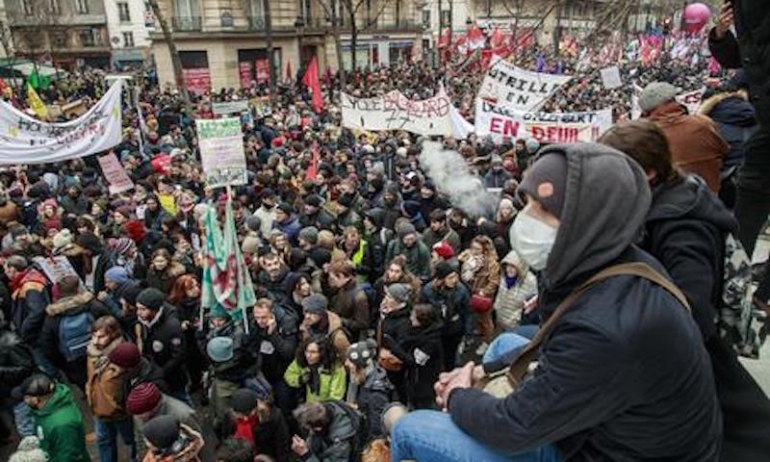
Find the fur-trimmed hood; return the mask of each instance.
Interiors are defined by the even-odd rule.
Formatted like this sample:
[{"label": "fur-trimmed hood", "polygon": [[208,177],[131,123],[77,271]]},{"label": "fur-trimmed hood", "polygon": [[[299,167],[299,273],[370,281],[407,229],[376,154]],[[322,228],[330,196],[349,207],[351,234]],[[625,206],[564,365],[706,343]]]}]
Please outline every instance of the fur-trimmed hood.
[{"label": "fur-trimmed hood", "polygon": [[733,98],[741,99],[748,102],[748,93],[744,90],[738,90],[740,91],[719,93],[712,96],[703,101],[698,111],[699,114],[707,116],[711,113],[718,104],[728,99]]},{"label": "fur-trimmed hood", "polygon": [[94,295],[89,292],[83,292],[76,295],[64,297],[53,303],[48,305],[46,309],[46,314],[50,316],[57,316],[62,315],[88,304],[94,299]]}]

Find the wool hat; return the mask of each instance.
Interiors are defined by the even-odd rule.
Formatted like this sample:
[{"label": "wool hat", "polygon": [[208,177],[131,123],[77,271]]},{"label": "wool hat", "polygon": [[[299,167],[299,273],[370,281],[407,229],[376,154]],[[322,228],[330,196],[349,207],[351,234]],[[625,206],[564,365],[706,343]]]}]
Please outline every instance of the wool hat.
[{"label": "wool hat", "polygon": [[56,384],[46,375],[41,373],[37,373],[30,376],[23,381],[20,386],[16,387],[12,390],[12,397],[17,400],[22,400],[25,396],[38,397],[50,395],[54,392]]},{"label": "wool hat", "polygon": [[377,345],[373,339],[366,339],[368,340],[358,342],[353,344],[348,348],[346,356],[356,367],[360,369],[366,367],[371,360],[376,357]]},{"label": "wool hat", "polygon": [[319,207],[323,204],[323,200],[319,195],[315,194],[311,194],[304,198],[304,204],[307,205],[315,207]]},{"label": "wool hat", "polygon": [[210,309],[208,314],[210,319],[217,318],[230,318],[230,315],[221,304],[215,303]]},{"label": "wool hat", "polygon": [[206,350],[209,357],[213,362],[222,363],[232,360],[234,356],[233,343],[233,338],[221,336],[219,337],[215,337],[210,340],[207,345]]},{"label": "wool hat", "polygon": [[673,101],[680,91],[677,87],[666,82],[653,82],[646,86],[642,91],[639,97],[639,106],[642,111],[648,112],[656,108],[669,101]]},{"label": "wool hat", "polygon": [[141,354],[136,344],[129,342],[124,342],[113,349],[108,355],[108,360],[115,365],[124,369],[132,369],[139,365],[141,361]]},{"label": "wool hat", "polygon": [[123,300],[125,300],[129,304],[135,306],[139,295],[145,288],[140,281],[136,281],[128,284],[122,291],[121,295]]},{"label": "wool hat", "polygon": [[162,398],[162,394],[159,388],[153,382],[142,382],[133,388],[126,399],[126,411],[132,415],[139,415],[148,413],[156,409]]},{"label": "wool hat", "polygon": [[331,252],[327,249],[321,248],[320,247],[314,249],[310,252],[309,257],[313,262],[318,269],[323,268],[324,265],[330,263],[332,258]]},{"label": "wool hat", "polygon": [[442,259],[446,260],[454,257],[455,253],[453,248],[445,241],[441,241],[435,244],[434,243],[432,250],[438,254]]},{"label": "wool hat", "polygon": [[443,280],[444,279],[451,274],[456,272],[456,270],[449,262],[442,261],[437,264],[435,268],[434,277],[435,279],[439,279]]},{"label": "wool hat", "polygon": [[74,242],[74,237],[69,229],[65,229],[58,232],[53,238],[53,245],[55,250],[62,249],[66,247]]},{"label": "wool hat", "polygon": [[256,408],[259,397],[259,394],[252,390],[247,388],[242,388],[234,392],[231,398],[231,404],[233,411],[243,414],[248,414]]},{"label": "wool hat", "polygon": [[181,428],[179,419],[175,416],[170,414],[155,416],[143,426],[142,431],[144,438],[156,448],[160,450],[170,449],[179,438]]},{"label": "wool hat", "polygon": [[408,235],[416,233],[416,228],[411,223],[407,222],[403,222],[396,226],[396,231],[399,238],[402,239]]},{"label": "wool hat", "polygon": [[538,202],[549,212],[558,218],[561,217],[564,204],[568,173],[567,160],[563,154],[549,153],[537,159],[535,163],[528,169],[519,188],[519,192],[526,194]]},{"label": "wool hat", "polygon": [[337,200],[337,203],[342,206],[346,208],[351,208],[353,204],[354,200],[354,195],[348,194],[341,194]]},{"label": "wool hat", "polygon": [[120,266],[114,266],[105,272],[105,281],[111,281],[116,283],[120,285],[124,283],[130,279],[127,271],[124,267]]},{"label": "wool hat", "polygon": [[407,303],[412,293],[412,288],[409,284],[401,283],[395,283],[388,286],[386,290],[387,295],[394,299],[400,303]]},{"label": "wool hat", "polygon": [[298,235],[298,239],[301,239],[312,245],[316,245],[318,241],[319,230],[313,226],[310,226],[303,228],[299,231]]},{"label": "wool hat", "polygon": [[124,237],[117,239],[112,246],[117,253],[122,255],[127,253],[132,250],[136,250],[136,244],[131,238]]},{"label": "wool hat", "polygon": [[321,314],[326,312],[328,308],[328,299],[324,295],[320,294],[313,294],[302,300],[303,313],[307,313],[316,314]]},{"label": "wool hat", "polygon": [[279,203],[277,208],[281,211],[287,215],[291,215],[293,213],[293,209],[291,205],[289,203],[285,202],[280,202],[282,203]]},{"label": "wool hat", "polygon": [[146,235],[146,228],[143,222],[136,220],[130,220],[123,226],[128,236],[135,242],[142,242]]},{"label": "wool hat", "polygon": [[136,303],[140,304],[149,309],[153,311],[159,311],[163,304],[165,299],[165,295],[159,290],[155,288],[147,288],[139,293],[136,299]]}]

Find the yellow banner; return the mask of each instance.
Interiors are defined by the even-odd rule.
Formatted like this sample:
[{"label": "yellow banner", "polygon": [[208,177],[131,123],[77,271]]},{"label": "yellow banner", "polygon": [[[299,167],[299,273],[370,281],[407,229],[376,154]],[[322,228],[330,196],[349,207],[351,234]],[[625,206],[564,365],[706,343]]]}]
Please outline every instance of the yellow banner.
[{"label": "yellow banner", "polygon": [[34,112],[37,117],[41,119],[47,120],[49,115],[48,109],[32,86],[27,84],[27,92],[28,102],[30,107]]}]

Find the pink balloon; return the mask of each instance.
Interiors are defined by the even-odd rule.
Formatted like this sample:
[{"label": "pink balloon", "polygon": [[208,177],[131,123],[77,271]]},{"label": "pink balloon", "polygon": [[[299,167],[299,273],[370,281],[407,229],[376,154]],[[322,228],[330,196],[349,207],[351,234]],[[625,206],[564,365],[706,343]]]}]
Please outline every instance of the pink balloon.
[{"label": "pink balloon", "polygon": [[708,6],[702,3],[694,3],[686,6],[683,13],[685,26],[685,31],[689,33],[697,33],[707,24],[711,16],[711,12]]}]

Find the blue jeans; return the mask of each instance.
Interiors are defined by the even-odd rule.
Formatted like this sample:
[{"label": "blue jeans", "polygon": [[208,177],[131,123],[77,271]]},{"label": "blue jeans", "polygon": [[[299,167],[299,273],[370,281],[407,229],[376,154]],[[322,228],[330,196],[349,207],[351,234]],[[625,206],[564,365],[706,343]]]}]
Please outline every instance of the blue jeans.
[{"label": "blue jeans", "polygon": [[28,436],[36,436],[36,431],[34,419],[32,415],[30,407],[23,401],[14,406],[13,409],[14,420],[17,432],[21,438]]},{"label": "blue jeans", "polygon": [[553,445],[546,445],[532,451],[516,455],[502,453],[477,441],[455,425],[448,414],[437,411],[420,410],[408,414],[400,419],[393,430],[391,448],[391,461],[448,462],[560,462],[561,458]]},{"label": "blue jeans", "polygon": [[507,355],[514,350],[520,350],[530,342],[529,338],[510,332],[506,332],[501,334],[492,341],[486,351],[482,359],[482,363],[488,363]]},{"label": "blue jeans", "polygon": [[100,459],[101,462],[118,462],[118,457],[117,436],[120,435],[124,442],[129,448],[131,461],[136,462],[138,459],[138,453],[135,440],[133,422],[131,418],[115,421],[106,421],[95,418],[95,430]]}]

